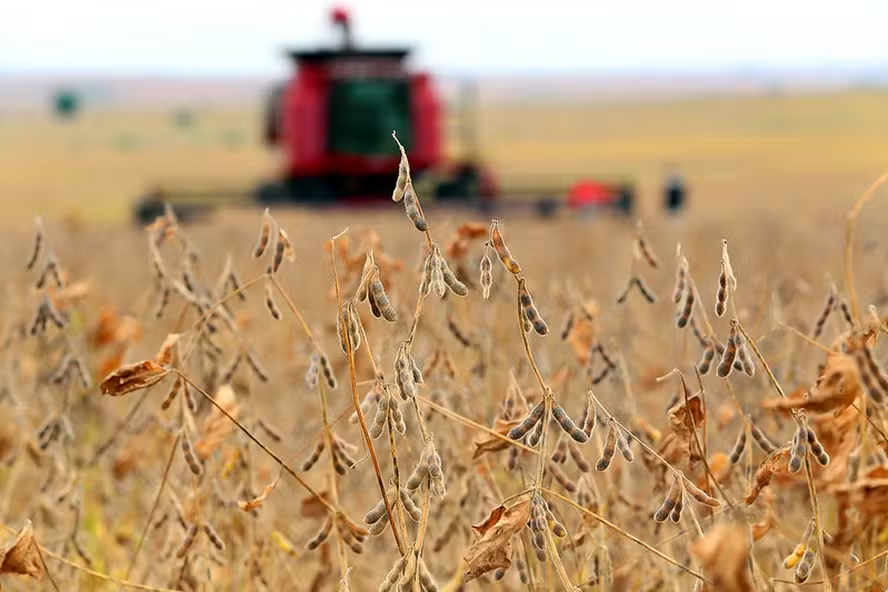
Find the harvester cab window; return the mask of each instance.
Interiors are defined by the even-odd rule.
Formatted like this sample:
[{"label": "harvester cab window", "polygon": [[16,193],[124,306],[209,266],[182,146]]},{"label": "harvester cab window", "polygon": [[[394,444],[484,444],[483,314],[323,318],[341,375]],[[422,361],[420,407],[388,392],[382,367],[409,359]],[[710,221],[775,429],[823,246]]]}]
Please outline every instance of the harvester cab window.
[{"label": "harvester cab window", "polygon": [[410,88],[408,80],[370,79],[334,81],[331,89],[329,107],[329,150],[334,153],[365,156],[392,156],[391,131],[398,130],[399,137],[407,148],[411,146],[410,103]]}]

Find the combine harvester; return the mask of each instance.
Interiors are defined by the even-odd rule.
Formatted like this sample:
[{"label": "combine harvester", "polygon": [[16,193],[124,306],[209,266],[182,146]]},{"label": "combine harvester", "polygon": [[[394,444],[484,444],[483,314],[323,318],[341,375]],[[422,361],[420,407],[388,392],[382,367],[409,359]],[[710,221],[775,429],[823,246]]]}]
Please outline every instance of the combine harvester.
[{"label": "combine harvester", "polygon": [[[394,129],[406,148],[417,189],[431,208],[448,206],[480,209],[488,213],[505,209],[526,209],[542,215],[553,215],[564,202],[571,207],[615,207],[628,214],[632,209],[633,186],[585,180],[572,187],[524,189],[519,193],[509,191],[508,200],[501,198],[494,176],[475,158],[459,162],[445,161],[443,133],[445,114],[431,75],[407,69],[408,48],[355,48],[349,14],[341,9],[334,9],[331,18],[342,34],[337,48],[317,48],[287,52],[295,68],[292,78],[272,92],[266,114],[265,139],[269,147],[279,149],[283,162],[276,179],[263,183],[251,191],[223,189],[191,190],[159,186],[136,203],[133,216],[140,222],[149,222],[162,213],[168,202],[184,220],[223,205],[261,204],[318,206],[369,206],[389,200],[397,174],[399,153],[391,134]],[[468,124],[464,126],[468,136],[475,136]]]}]

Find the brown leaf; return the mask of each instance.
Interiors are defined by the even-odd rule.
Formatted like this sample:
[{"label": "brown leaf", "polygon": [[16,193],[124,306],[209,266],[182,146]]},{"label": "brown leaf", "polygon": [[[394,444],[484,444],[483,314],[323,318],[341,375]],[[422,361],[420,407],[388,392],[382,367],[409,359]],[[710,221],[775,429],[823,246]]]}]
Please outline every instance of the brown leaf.
[{"label": "brown leaf", "polygon": [[530,497],[508,508],[501,506],[493,509],[487,519],[480,524],[472,527],[475,534],[478,538],[466,551],[463,557],[468,569],[464,575],[464,581],[468,582],[490,571],[500,568],[507,569],[511,564],[512,547],[511,538],[525,526],[530,516]]},{"label": "brown leaf", "polygon": [[[328,513],[326,506],[319,500],[317,496],[309,495],[301,501],[301,516],[308,518],[317,518],[326,517]],[[329,494],[327,491],[323,491],[319,494],[322,499],[329,501]]]},{"label": "brown leaf", "polygon": [[749,545],[746,527],[736,523],[730,524],[720,523],[713,528],[689,547],[690,552],[700,561],[704,573],[711,585],[705,589],[722,592],[753,592],[754,588],[750,582],[747,567],[749,552]]},{"label": "brown leaf", "polygon": [[861,394],[860,378],[854,357],[847,355],[833,352],[827,355],[827,359],[820,376],[805,398],[802,393],[796,393],[790,398],[766,401],[762,403],[763,408],[778,409],[796,409],[805,408],[808,412],[821,413],[832,411],[838,413],[851,405]]},{"label": "brown leaf", "polygon": [[108,375],[101,384],[101,393],[112,396],[119,396],[154,385],[165,377],[170,371],[153,360],[146,360],[139,362],[132,363],[120,367]]},{"label": "brown leaf", "polygon": [[17,574],[30,576],[38,580],[42,579],[43,570],[36,541],[34,537],[31,522],[28,520],[13,540],[0,547],[0,574]]},{"label": "brown leaf", "polygon": [[[473,460],[478,458],[488,452],[496,452],[510,447],[509,442],[501,438],[498,438],[484,431],[474,442],[475,446],[475,451],[473,455]],[[510,430],[521,422],[521,419],[511,420],[506,420],[501,418],[497,418],[493,430],[497,433],[505,436]]]},{"label": "brown leaf", "polygon": [[744,500],[746,504],[753,504],[763,489],[770,484],[772,478],[776,475],[789,475],[788,466],[791,448],[791,444],[788,443],[783,446],[771,454],[764,460],[755,474],[751,488]]},{"label": "brown leaf", "polygon": [[[234,429],[234,424],[215,405],[202,423],[200,429],[201,437],[194,442],[194,447],[201,460],[206,460],[222,443]],[[230,384],[221,385],[213,398],[217,404],[227,411],[232,417],[237,418],[239,413],[239,408],[236,395]]]},{"label": "brown leaf", "polygon": [[600,312],[599,307],[595,301],[589,301],[583,306],[584,314],[577,315],[569,333],[567,341],[573,350],[578,361],[581,365],[585,365],[589,363],[591,355],[590,354],[591,348],[598,339],[599,329],[596,320]]}]

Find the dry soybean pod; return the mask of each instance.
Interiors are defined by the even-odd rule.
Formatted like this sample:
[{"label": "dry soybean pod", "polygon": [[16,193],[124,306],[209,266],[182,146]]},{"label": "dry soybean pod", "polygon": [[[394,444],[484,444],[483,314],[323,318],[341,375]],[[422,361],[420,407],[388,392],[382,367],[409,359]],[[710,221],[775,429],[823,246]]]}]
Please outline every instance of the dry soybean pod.
[{"label": "dry soybean pod", "polygon": [[512,256],[498,227],[498,221],[493,219],[490,229],[490,241],[501,261],[508,271],[514,275],[518,276],[521,272],[521,268],[517,261]]},{"label": "dry soybean pod", "polygon": [[410,177],[410,171],[409,162],[404,148],[398,139],[395,131],[393,129],[392,134],[393,138],[397,144],[400,152],[400,157],[398,171],[398,175],[391,199],[396,202],[401,201],[404,196]]}]

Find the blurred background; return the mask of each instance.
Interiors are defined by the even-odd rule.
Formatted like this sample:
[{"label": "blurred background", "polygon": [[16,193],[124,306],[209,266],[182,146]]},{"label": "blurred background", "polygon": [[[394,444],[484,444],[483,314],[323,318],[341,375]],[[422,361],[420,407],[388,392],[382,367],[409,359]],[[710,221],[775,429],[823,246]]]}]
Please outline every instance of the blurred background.
[{"label": "blurred background", "polygon": [[159,0],[137,4],[94,0],[66,3],[39,0],[6,5],[0,24],[0,192],[6,225],[17,225],[37,214],[108,222],[150,217],[165,200],[188,212],[203,213],[222,205],[291,202],[341,206],[387,200],[396,174],[398,151],[389,134],[396,127],[410,155],[417,186],[428,199],[466,208],[517,210],[556,216],[577,211],[638,215],[693,210],[728,215],[756,215],[763,210],[847,203],[888,165],[888,6],[877,1],[713,3],[702,1],[583,3],[559,0],[503,4],[465,0],[425,3],[366,0],[337,5],[322,0],[229,2]]}]

